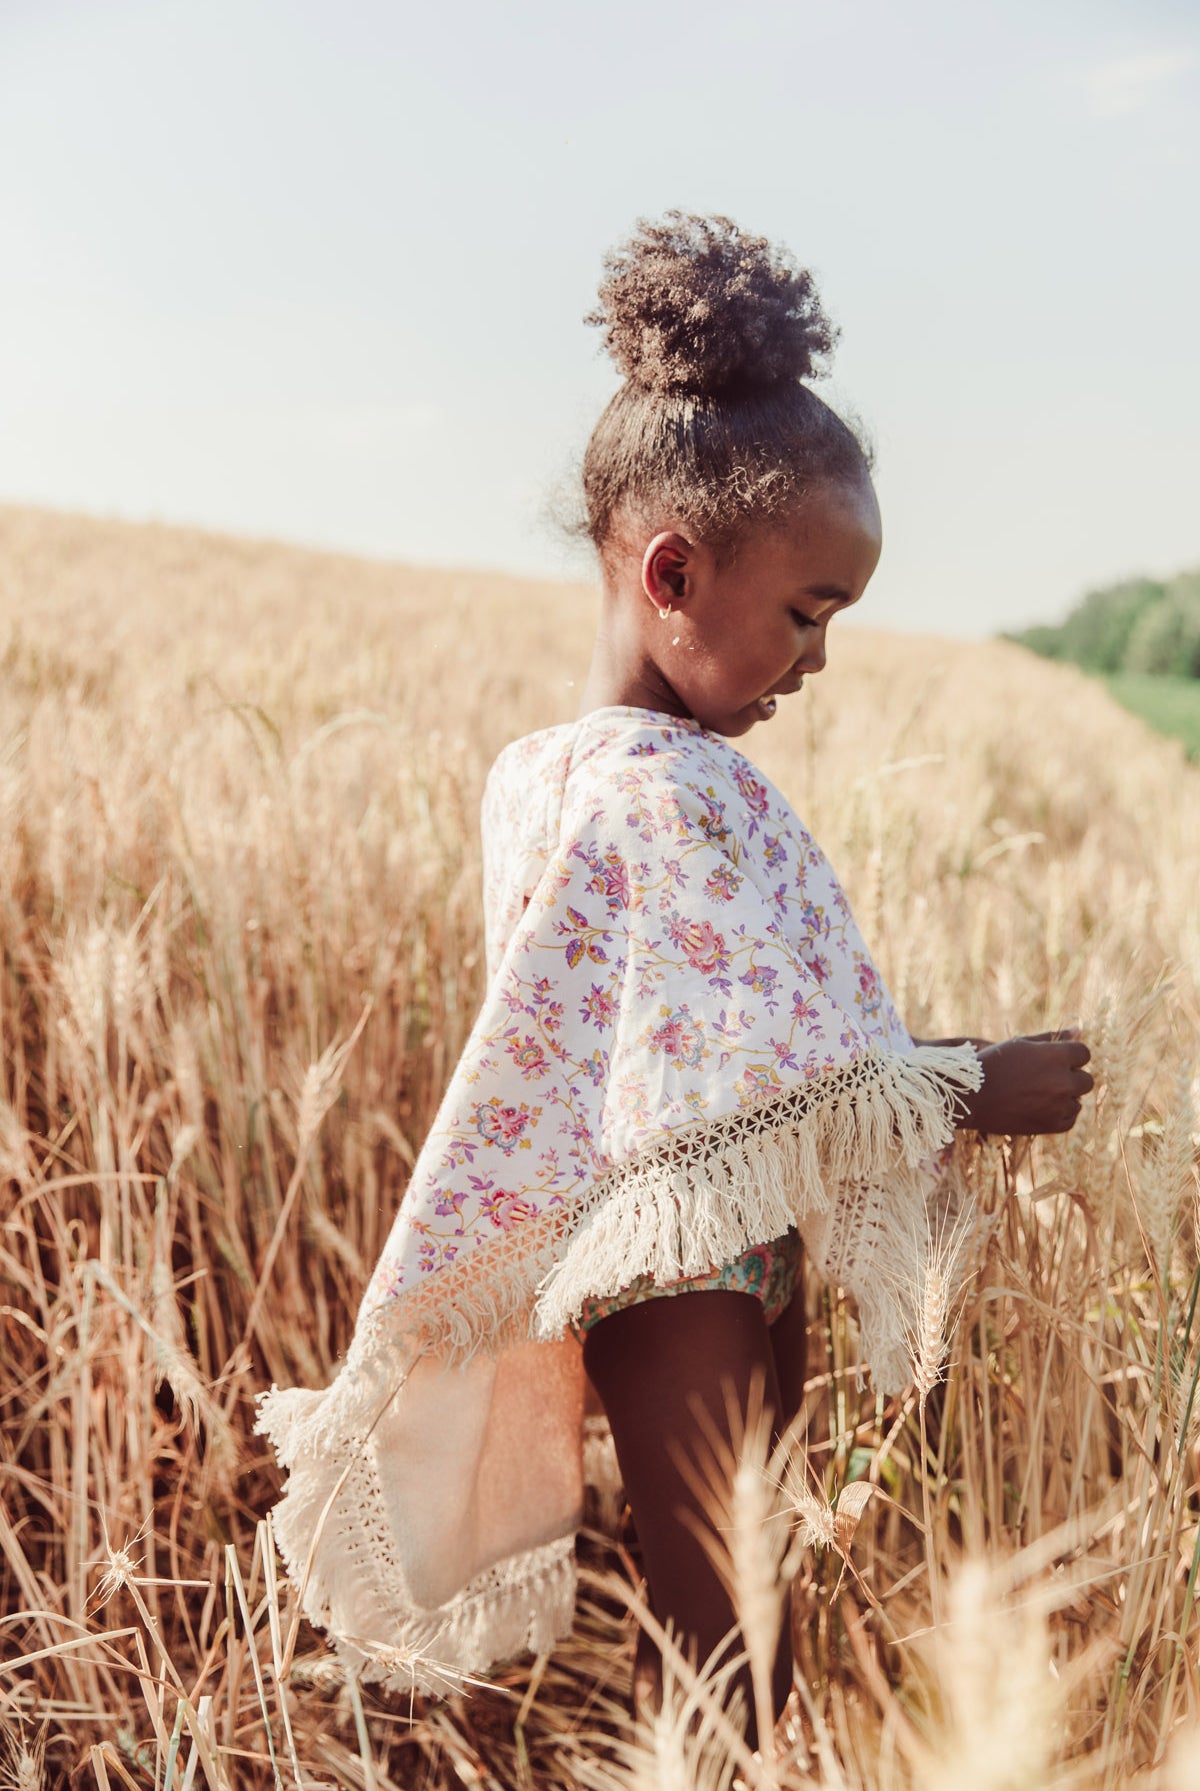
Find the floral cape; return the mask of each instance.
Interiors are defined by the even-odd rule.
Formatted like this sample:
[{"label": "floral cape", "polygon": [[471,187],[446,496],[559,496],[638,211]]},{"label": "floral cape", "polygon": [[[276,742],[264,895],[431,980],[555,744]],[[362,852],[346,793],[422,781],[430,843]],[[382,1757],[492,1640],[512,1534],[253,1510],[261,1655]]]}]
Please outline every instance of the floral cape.
[{"label": "floral cape", "polygon": [[329,1630],[351,1669],[393,1685],[441,1689],[525,1647],[546,1648],[570,1626],[574,1593],[573,1537],[582,1509],[582,1364],[573,1324],[586,1298],[613,1295],[642,1273],[664,1282],[700,1273],[796,1226],[821,1270],[858,1299],[862,1356],[883,1388],[904,1386],[922,1263],[964,1203],[949,1151],[959,1096],[982,1078],[973,1050],[914,1046],[879,976],[828,861],[781,794],[730,744],[693,723],[634,708],[607,708],[512,743],[492,767],[483,805],[488,990],[361,1305],[353,1343],[334,1383],[323,1392],[271,1388],[258,1419],[291,1476],[273,1518],[276,1536],[309,1617]]}]

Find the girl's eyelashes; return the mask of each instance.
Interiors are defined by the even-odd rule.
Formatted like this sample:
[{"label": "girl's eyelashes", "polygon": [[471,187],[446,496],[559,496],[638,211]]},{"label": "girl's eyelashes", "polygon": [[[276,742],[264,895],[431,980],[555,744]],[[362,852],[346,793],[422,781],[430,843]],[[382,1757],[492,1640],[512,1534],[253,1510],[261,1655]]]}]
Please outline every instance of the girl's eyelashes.
[{"label": "girl's eyelashes", "polygon": [[811,628],[817,625],[815,619],[798,610],[793,608],[790,612],[791,617],[800,627]]}]

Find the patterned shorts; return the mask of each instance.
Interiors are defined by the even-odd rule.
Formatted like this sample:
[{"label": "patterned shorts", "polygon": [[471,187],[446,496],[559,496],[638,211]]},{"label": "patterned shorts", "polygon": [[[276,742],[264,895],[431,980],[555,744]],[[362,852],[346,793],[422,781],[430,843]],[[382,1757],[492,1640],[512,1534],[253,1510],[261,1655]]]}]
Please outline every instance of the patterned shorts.
[{"label": "patterned shorts", "polygon": [[787,1307],[797,1282],[802,1259],[802,1242],[794,1228],[778,1238],[752,1247],[727,1264],[698,1275],[659,1285],[648,1275],[641,1275],[615,1295],[585,1299],[575,1329],[583,1335],[602,1319],[625,1308],[657,1298],[697,1291],[723,1290],[750,1293],[762,1302],[766,1323],[773,1324]]}]

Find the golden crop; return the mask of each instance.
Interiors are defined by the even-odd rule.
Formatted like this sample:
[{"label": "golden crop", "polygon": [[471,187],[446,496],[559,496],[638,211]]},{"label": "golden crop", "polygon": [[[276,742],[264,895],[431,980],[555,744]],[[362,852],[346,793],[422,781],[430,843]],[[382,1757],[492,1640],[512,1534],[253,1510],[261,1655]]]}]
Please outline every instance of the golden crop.
[{"label": "golden crop", "polygon": [[[0,526],[0,1785],[268,1786],[726,1786],[1003,1787],[1194,1784],[1200,1538],[1195,1074],[1200,1013],[1200,774],[1080,675],[1007,646],[901,638],[843,625],[825,674],[746,743],[828,849],[914,1032],[1002,1035],[1079,1021],[1093,1046],[1101,1085],[1073,1134],[1005,1161],[998,1229],[940,1383],[886,1406],[855,1388],[853,1318],[835,1291],[812,1286],[807,1446],[789,1507],[808,1545],[793,1556],[792,1619],[802,1684],[777,1760],[747,1761],[671,1707],[656,1730],[632,1734],[623,1715],[633,1645],[612,1513],[588,1540],[578,1633],[549,1661],[512,1668],[467,1700],[410,1712],[342,1683],[318,1636],[291,1633],[291,1599],[261,1520],[278,1487],[274,1463],[250,1432],[253,1396],[272,1380],[320,1385],[331,1373],[481,988],[478,802],[487,765],[505,739],[574,714],[595,608],[585,588],[424,571],[178,531],[8,509]],[[754,1498],[734,1523],[734,1557],[754,1561]]]}]

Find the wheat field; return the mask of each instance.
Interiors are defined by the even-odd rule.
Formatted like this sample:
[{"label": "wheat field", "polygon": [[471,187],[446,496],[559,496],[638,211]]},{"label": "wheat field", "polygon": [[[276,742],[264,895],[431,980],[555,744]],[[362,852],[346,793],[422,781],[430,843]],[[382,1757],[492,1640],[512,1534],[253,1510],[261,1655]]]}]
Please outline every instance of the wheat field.
[{"label": "wheat field", "polygon": [[626,1715],[638,1594],[626,1521],[611,1491],[589,1509],[577,1627],[563,1647],[444,1704],[398,1703],[342,1680],[321,1636],[297,1620],[264,1517],[279,1487],[273,1458],[252,1431],[254,1396],[268,1385],[328,1380],[482,987],[477,807],[489,759],[512,736],[574,715],[595,604],[587,588],[411,569],[179,530],[6,509],[0,525],[0,1787],[310,1788],[709,1787],[1190,1787],[1200,1782],[1200,1399],[1196,1040],[1200,1029],[1200,772],[1083,677],[1003,644],[946,643],[845,627],[823,676],[745,743],[826,846],[913,1032],[1004,1035],[1079,1022],[1094,1050],[1099,1088],[1072,1135],[1005,1152],[981,1189],[996,1214],[986,1257],[944,1349],[937,1312],[911,1396],[883,1403],[856,1385],[854,1319],[835,1289],[808,1286],[810,1385],[783,1489],[752,1473],[747,1508],[726,1514],[744,1574],[786,1555],[798,1686],[772,1746],[751,1757],[682,1659],[659,1722],[634,1730]]}]

